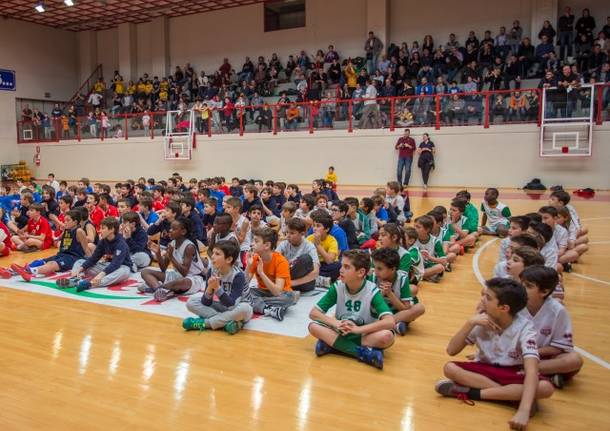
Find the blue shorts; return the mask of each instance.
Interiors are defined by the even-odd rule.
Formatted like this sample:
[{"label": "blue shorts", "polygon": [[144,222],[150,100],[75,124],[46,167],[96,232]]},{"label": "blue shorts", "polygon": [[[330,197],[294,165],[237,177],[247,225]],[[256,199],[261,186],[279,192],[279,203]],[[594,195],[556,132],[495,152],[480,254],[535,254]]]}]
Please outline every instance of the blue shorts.
[{"label": "blue shorts", "polygon": [[79,258],[69,254],[63,253],[58,253],[57,255],[47,258],[45,262],[56,262],[59,266],[59,270],[62,272],[66,271],[71,270],[76,262]]}]

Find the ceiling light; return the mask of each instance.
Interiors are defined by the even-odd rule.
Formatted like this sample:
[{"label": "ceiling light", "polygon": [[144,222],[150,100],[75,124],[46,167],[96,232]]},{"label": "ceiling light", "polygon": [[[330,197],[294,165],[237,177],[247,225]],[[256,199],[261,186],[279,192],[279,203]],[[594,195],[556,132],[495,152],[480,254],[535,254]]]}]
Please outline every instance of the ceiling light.
[{"label": "ceiling light", "polygon": [[37,12],[41,13],[45,12],[44,2],[40,2],[34,7]]},{"label": "ceiling light", "polygon": [[64,3],[65,5],[71,7],[69,6],[74,6],[74,1],[72,0],[64,0]]}]

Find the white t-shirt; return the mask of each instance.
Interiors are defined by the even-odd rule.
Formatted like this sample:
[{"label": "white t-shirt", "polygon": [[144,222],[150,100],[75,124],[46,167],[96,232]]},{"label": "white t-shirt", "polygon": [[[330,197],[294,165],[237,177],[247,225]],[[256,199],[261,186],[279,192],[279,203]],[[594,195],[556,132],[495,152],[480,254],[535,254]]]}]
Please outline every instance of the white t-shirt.
[{"label": "white t-shirt", "polygon": [[505,237],[507,238],[503,238],[500,242],[499,257],[498,261],[506,261],[507,259],[507,252],[510,245],[511,240],[510,237]]},{"label": "white t-shirt", "polygon": [[[246,234],[243,241],[241,242],[240,247],[240,251],[250,251],[251,247],[251,239],[247,232]],[[236,236],[240,237],[240,233],[242,228],[244,224],[247,220],[247,218],[242,214],[237,221],[235,230]]]},{"label": "white t-shirt", "polygon": [[487,215],[487,226],[495,230],[499,226],[508,226],[511,215],[510,209],[504,204],[498,201],[495,207],[491,207],[486,201],[483,201],[481,205],[481,211]]},{"label": "white t-shirt", "polygon": [[519,314],[532,321],[535,330],[537,335],[536,341],[539,348],[549,346],[568,352],[573,350],[572,327],[571,319],[567,311],[563,305],[553,298],[549,297],[545,301],[540,309],[533,317],[527,308],[523,309]]},{"label": "white t-shirt", "polygon": [[551,240],[545,244],[543,248],[540,251],[541,255],[545,258],[545,266],[551,268],[556,269],[558,261],[558,250],[557,245],[552,237]]},{"label": "white t-shirt", "polygon": [[60,186],[58,181],[56,180],[52,180],[54,181],[48,182],[48,185],[52,187],[55,191],[56,194],[60,189]]},{"label": "white t-shirt", "polygon": [[568,210],[570,212],[571,220],[572,223],[575,224],[576,230],[578,230],[581,228],[581,224],[580,219],[578,215],[574,206],[570,204],[565,205],[565,206]]},{"label": "white t-shirt", "polygon": [[539,359],[538,349],[536,341],[536,333],[532,322],[518,313],[514,318],[512,324],[501,333],[499,333],[491,329],[480,326],[475,327],[466,338],[466,342],[472,345],[476,344],[478,348],[476,356],[476,360],[487,364],[491,364],[503,366],[517,366],[523,364],[523,359],[527,357],[531,357]]},{"label": "white t-shirt", "polygon": [[554,229],[553,236],[552,240],[556,243],[558,249],[564,248],[567,249],[568,244],[569,234],[567,230],[562,226],[556,223]]},{"label": "white t-shirt", "polygon": [[277,252],[281,254],[291,263],[300,256],[308,254],[311,258],[314,265],[319,265],[320,263],[318,254],[316,248],[309,240],[303,239],[302,243],[297,247],[293,245],[287,240],[281,241],[276,250]]}]

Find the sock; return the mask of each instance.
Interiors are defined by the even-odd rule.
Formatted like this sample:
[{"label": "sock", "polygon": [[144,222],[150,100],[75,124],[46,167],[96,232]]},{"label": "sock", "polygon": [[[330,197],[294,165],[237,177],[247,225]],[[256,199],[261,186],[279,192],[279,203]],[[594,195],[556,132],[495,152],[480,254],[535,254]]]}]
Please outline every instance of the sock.
[{"label": "sock", "polygon": [[469,399],[476,401],[477,400],[481,400],[481,390],[479,389],[474,388],[470,388],[468,392],[468,395]]},{"label": "sock", "polygon": [[349,356],[357,358],[358,356],[357,349],[359,345],[353,341],[350,340],[346,337],[339,335],[333,344],[332,347],[337,350]]}]

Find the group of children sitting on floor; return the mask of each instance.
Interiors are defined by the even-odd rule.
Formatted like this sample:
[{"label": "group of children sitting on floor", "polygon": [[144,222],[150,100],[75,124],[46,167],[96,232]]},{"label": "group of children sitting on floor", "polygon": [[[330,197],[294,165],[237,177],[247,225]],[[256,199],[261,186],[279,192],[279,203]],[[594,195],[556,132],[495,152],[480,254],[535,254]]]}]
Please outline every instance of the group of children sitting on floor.
[{"label": "group of children sitting on floor", "polygon": [[[185,307],[197,317],[189,317],[181,323],[186,330],[222,329],[234,335],[257,313],[282,321],[289,307],[297,303],[301,294],[322,288],[326,292],[310,312],[309,332],[318,339],[315,354],[342,353],[382,369],[383,351],[393,344],[395,334],[405,335],[410,324],[426,311],[417,296],[420,281],[438,282],[458,258],[474,246],[482,234],[503,237],[493,278],[487,281],[474,317],[452,338],[446,351],[456,356],[469,343],[479,347],[475,362],[450,362],[443,369],[449,379],[436,384],[438,393],[467,400],[522,400],[513,421],[516,428],[527,421],[537,398],[547,397],[562,384],[579,370],[583,360],[573,351],[571,321],[561,302],[565,294],[561,275],[587,251],[587,233],[570,201],[570,195],[562,190],[552,192],[548,206],[525,216],[512,216],[508,207],[498,201],[498,189],[489,188],[480,207],[482,219],[467,190],[457,193],[448,210],[441,205],[411,221],[408,198],[393,181],[369,198],[338,197],[330,181],[313,180],[311,193],[302,194],[297,185],[278,182],[245,181],[234,178],[230,187],[219,177],[185,184],[177,173],[167,181],[127,181],[111,187],[103,183],[90,186],[87,178],[70,187],[64,182],[44,186],[39,200],[27,187],[20,191],[19,204],[0,216],[0,255],[8,256],[12,250],[31,251],[58,247],[57,255],[0,270],[0,277],[8,278],[18,274],[29,282],[34,276],[71,271],[71,277],[58,279],[58,285],[80,291],[124,282],[133,272],[141,271],[140,292],[162,302],[181,295],[192,295]],[[335,306],[334,317],[326,313]]]}]

